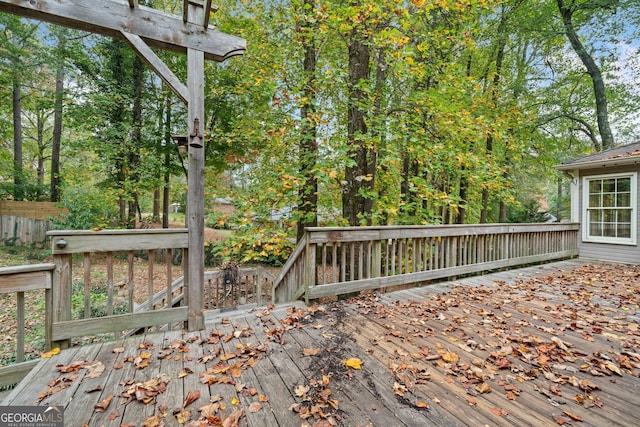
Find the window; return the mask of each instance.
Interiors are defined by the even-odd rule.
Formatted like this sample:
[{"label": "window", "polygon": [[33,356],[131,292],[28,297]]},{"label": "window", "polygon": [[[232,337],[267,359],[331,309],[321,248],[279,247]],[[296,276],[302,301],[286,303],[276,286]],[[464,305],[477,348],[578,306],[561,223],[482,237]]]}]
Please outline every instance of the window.
[{"label": "window", "polygon": [[583,240],[595,242],[630,244],[636,244],[636,173],[625,174],[585,177],[584,190]]}]

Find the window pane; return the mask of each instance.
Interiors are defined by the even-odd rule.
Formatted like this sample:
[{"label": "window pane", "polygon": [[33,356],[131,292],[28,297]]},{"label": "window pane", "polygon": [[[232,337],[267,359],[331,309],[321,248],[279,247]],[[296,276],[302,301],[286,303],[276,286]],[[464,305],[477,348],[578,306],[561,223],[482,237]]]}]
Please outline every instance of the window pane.
[{"label": "window pane", "polygon": [[590,195],[589,200],[589,207],[600,207],[601,205],[601,196],[599,195]]},{"label": "window pane", "polygon": [[617,196],[617,207],[630,207],[630,203],[631,203],[630,199],[631,197],[630,193],[619,193]]},{"label": "window pane", "polygon": [[604,222],[615,222],[617,216],[616,215],[616,210],[606,209],[602,211],[602,217]]},{"label": "window pane", "polygon": [[615,205],[615,194],[603,194],[602,199],[602,207],[614,207]]},{"label": "window pane", "polygon": [[602,191],[605,192],[609,193],[617,191],[616,190],[616,179],[604,179],[602,185]]},{"label": "window pane", "polygon": [[594,222],[592,222],[589,227],[590,231],[589,233],[590,235],[595,237],[600,236],[602,236],[602,231],[600,225],[600,223]]},{"label": "window pane", "polygon": [[618,227],[617,237],[626,238],[630,238],[631,236],[631,228],[630,224],[619,224]]},{"label": "window pane", "polygon": [[589,213],[589,221],[592,222],[597,222],[601,221],[601,211],[599,210],[590,210]]},{"label": "window pane", "polygon": [[601,192],[601,180],[593,180],[589,181],[589,192],[592,194]]},{"label": "window pane", "polygon": [[603,226],[603,233],[602,235],[606,237],[616,237],[616,225],[611,223],[605,223]]},{"label": "window pane", "polygon": [[631,210],[629,209],[618,210],[618,218],[617,218],[619,223],[626,223],[630,224],[631,222]]},{"label": "window pane", "polygon": [[621,178],[617,180],[617,191],[620,192],[630,192],[631,190],[631,179],[629,178]]}]

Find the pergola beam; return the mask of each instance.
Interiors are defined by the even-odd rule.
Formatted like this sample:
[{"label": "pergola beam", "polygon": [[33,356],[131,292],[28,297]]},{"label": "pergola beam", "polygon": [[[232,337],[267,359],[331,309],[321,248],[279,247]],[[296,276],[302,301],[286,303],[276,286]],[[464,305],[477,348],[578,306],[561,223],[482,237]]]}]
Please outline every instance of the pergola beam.
[{"label": "pergola beam", "polygon": [[189,95],[187,86],[182,83],[168,67],[149,47],[139,36],[125,32],[122,33],[130,46],[147,64],[167,85],[186,105],[189,101]]},{"label": "pergola beam", "polygon": [[188,48],[204,52],[206,59],[221,62],[232,56],[244,54],[247,42],[242,38],[220,32],[214,29],[206,29],[202,26],[205,20],[200,16],[200,23],[184,22],[179,17],[140,5],[133,7],[137,0],[0,0],[0,11],[82,30],[101,34],[106,36],[123,39],[123,32],[139,35],[149,46],[175,51],[186,54]]}]

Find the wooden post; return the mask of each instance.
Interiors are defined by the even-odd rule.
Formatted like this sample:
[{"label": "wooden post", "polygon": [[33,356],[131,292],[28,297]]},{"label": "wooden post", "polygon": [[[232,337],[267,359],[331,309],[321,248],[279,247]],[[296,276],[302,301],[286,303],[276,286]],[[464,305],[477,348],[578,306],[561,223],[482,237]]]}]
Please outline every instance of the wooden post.
[{"label": "wooden post", "polygon": [[[203,291],[204,285],[204,140],[203,132],[205,124],[204,111],[204,52],[188,48],[187,53],[188,74],[187,85],[189,95],[188,112],[189,146],[187,212],[187,221],[189,249],[188,268],[188,331],[204,330],[204,317],[203,313],[204,305]],[[201,22],[203,18],[203,7],[189,3],[189,17],[191,22]]]},{"label": "wooden post", "polygon": [[[72,302],[72,254],[59,254],[54,256],[54,260],[55,268],[53,272],[52,283],[52,324],[54,323],[71,320]],[[70,345],[70,340],[54,342],[53,346],[67,349]]]},{"label": "wooden post", "polygon": [[306,257],[304,271],[304,277],[303,277],[305,289],[305,304],[309,306],[309,299],[310,291],[311,287],[315,286],[316,282],[316,243],[311,244],[309,241],[309,235],[310,234],[306,233]]}]

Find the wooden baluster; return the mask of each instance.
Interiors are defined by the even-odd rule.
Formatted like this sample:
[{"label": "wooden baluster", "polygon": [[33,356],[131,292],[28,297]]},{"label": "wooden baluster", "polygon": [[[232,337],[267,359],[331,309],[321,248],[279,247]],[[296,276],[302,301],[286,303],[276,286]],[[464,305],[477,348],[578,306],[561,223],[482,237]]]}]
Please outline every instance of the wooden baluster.
[{"label": "wooden baluster", "polygon": [[166,294],[167,301],[166,302],[166,306],[170,309],[173,305],[173,292],[172,285],[173,281],[172,270],[172,262],[173,252],[171,247],[166,250],[166,267],[167,281],[166,285],[167,289]]},{"label": "wooden baluster", "polygon": [[154,286],[153,281],[154,277],[154,250],[148,250],[147,254],[148,254],[147,270],[148,270],[147,282],[148,302],[148,311],[155,310],[154,303]]},{"label": "wooden baluster", "polygon": [[113,263],[113,252],[108,252],[106,256],[107,280],[107,315],[113,315],[114,311],[114,300],[113,296],[114,286]]},{"label": "wooden baluster", "polygon": [[128,296],[129,312],[132,313],[134,309],[134,251],[128,251],[128,278],[127,282]]},{"label": "wooden baluster", "polygon": [[17,305],[17,325],[16,362],[20,363],[24,361],[25,337],[24,338],[25,324],[25,305],[24,292],[20,291],[16,293],[17,299],[16,301]]},{"label": "wooden baluster", "polygon": [[91,316],[91,302],[90,298],[91,294],[91,270],[90,253],[86,252],[84,254],[83,266],[84,270],[84,318],[89,319]]}]

